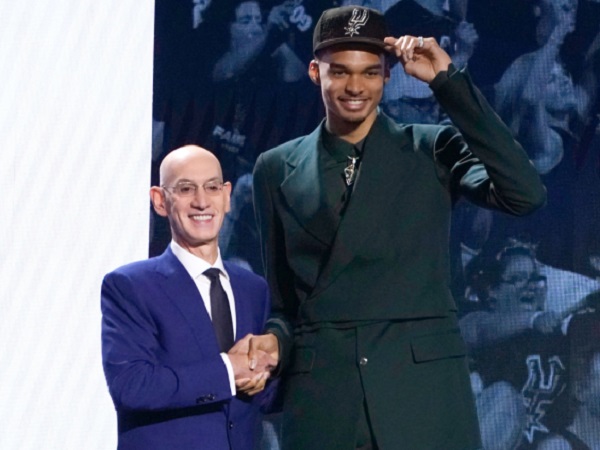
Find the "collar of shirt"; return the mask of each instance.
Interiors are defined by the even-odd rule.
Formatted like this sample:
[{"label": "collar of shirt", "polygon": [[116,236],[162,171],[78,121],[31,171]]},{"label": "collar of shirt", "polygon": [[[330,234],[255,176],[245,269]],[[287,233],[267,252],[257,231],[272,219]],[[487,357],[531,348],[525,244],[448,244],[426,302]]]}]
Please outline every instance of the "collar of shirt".
[{"label": "collar of shirt", "polygon": [[322,140],[323,146],[329,155],[337,162],[342,162],[346,163],[351,155],[355,156],[361,154],[363,149],[366,138],[355,144],[352,144],[330,133],[326,128],[325,123],[322,124]]},{"label": "collar of shirt", "polygon": [[200,277],[203,273],[203,272],[212,267],[217,268],[221,271],[221,275],[225,277],[229,282],[229,276],[224,267],[219,250],[218,251],[217,259],[213,265],[210,264],[201,258],[194,255],[182,247],[174,241],[171,241],[170,246],[173,253],[182,264],[191,277],[195,280],[203,279],[209,282],[208,278],[206,276]]},{"label": "collar of shirt", "polygon": [[218,268],[221,272],[220,280],[223,288],[227,295],[229,301],[232,317],[235,337],[236,323],[236,308],[234,295],[229,275],[226,271],[219,252],[215,263],[211,265],[205,261],[189,252],[173,241],[170,242],[171,249],[177,259],[181,262],[185,269],[192,278],[201,295],[205,308],[211,318],[212,316],[210,297],[210,291],[211,281],[203,272],[211,267]]}]

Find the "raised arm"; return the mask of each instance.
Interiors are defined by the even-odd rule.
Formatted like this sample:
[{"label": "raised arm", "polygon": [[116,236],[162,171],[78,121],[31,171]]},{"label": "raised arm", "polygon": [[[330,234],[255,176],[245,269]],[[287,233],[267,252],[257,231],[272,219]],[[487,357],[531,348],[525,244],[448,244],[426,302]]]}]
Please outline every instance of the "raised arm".
[{"label": "raised arm", "polygon": [[471,350],[489,347],[530,330],[535,330],[544,334],[549,334],[559,330],[564,316],[559,313],[550,311],[540,312],[524,311],[496,313],[484,311],[477,311],[468,314],[460,319],[459,325],[467,346]]},{"label": "raised arm", "polygon": [[436,143],[436,160],[450,171],[453,187],[461,194],[477,205],[500,210],[513,215],[525,215],[534,211],[545,204],[546,191],[538,173],[520,144],[514,139],[512,134],[473,83],[465,70],[452,72],[452,66],[449,71],[437,75],[430,85],[438,101],[460,133],[456,134],[448,130],[441,132]]},{"label": "raised arm", "polygon": [[398,39],[391,37],[386,38],[387,50],[398,57],[407,74],[428,83],[441,106],[461,133],[457,133],[450,127],[441,130],[435,142],[435,157],[439,164],[448,172],[452,188],[479,206],[497,209],[515,215],[527,214],[542,206],[546,198],[546,191],[537,172],[524,150],[473,83],[465,69],[456,71],[449,56],[438,44],[434,38],[423,38],[411,36],[404,36]]}]

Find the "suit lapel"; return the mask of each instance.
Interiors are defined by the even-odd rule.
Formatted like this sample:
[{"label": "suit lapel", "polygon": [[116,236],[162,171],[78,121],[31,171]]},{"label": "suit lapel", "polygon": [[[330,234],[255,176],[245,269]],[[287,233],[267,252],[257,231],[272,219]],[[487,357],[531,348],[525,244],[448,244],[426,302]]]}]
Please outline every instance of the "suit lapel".
[{"label": "suit lapel", "polygon": [[280,186],[282,194],[295,217],[306,231],[324,244],[329,244],[328,237],[322,226],[322,215],[327,213],[323,206],[325,202],[319,174],[319,149],[322,145],[321,136],[322,123],[318,128],[305,138],[294,150],[285,161],[291,171]]},{"label": "suit lapel", "polygon": [[365,143],[364,157],[360,167],[360,172],[350,202],[338,229],[329,258],[320,274],[311,296],[316,295],[330,285],[342,271],[360,252],[362,246],[367,245],[372,234],[377,233],[379,220],[389,214],[399,214],[403,212],[390,210],[393,200],[408,182],[415,163],[412,141],[406,133],[398,130],[387,116],[380,113]]},{"label": "suit lapel", "polygon": [[[190,276],[183,266],[168,247],[166,251],[157,259],[158,282],[165,296],[173,302],[189,325],[199,345],[206,346],[207,344],[206,340],[208,335],[212,339],[215,347],[218,348],[218,344],[212,326],[212,322],[205,307],[201,296],[194,281]],[[206,330],[210,330],[209,334]]]}]

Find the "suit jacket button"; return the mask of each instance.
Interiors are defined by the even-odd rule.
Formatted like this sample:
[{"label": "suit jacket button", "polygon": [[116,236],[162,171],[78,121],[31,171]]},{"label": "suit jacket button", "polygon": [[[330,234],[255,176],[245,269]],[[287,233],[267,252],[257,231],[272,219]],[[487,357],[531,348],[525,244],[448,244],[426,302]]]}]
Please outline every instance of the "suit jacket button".
[{"label": "suit jacket button", "polygon": [[365,357],[361,357],[359,361],[359,365],[362,366],[366,366],[368,362],[368,359]]},{"label": "suit jacket button", "polygon": [[229,429],[233,429],[234,425],[232,421],[230,421],[229,424]]},{"label": "suit jacket button", "polygon": [[216,397],[214,394],[209,394],[200,397],[196,399],[196,402],[197,404],[206,402],[213,401],[217,398]]}]

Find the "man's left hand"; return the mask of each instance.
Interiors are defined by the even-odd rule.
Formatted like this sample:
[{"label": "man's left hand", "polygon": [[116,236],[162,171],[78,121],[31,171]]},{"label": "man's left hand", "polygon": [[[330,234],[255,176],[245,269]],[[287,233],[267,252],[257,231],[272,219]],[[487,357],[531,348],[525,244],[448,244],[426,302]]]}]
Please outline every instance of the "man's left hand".
[{"label": "man's left hand", "polygon": [[252,364],[249,358],[250,342],[253,337],[253,334],[248,334],[237,342],[229,351],[228,355],[233,367],[237,392],[249,395],[254,395],[263,390],[272,370],[277,365],[278,361],[265,352],[261,350],[254,352]]}]

